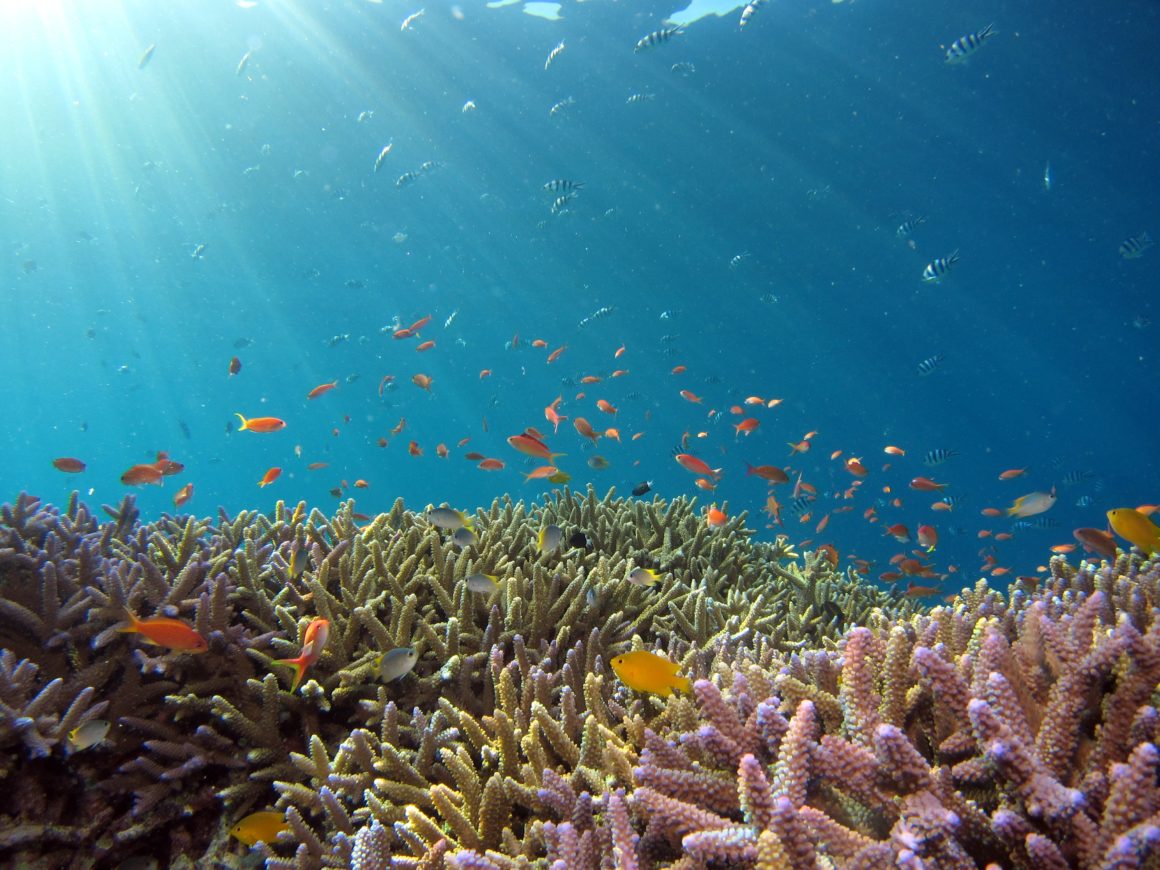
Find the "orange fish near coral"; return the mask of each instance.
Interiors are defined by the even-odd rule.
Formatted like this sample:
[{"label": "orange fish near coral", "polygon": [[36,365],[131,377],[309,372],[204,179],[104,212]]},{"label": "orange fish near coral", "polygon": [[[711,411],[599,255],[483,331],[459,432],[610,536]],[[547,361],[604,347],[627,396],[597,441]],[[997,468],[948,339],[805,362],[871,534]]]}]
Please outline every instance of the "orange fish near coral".
[{"label": "orange fish near coral", "polygon": [[279,467],[270,467],[265,473],[258,483],[259,487],[264,487],[274,482],[280,475],[283,470]]},{"label": "orange fish near coral", "polygon": [[291,688],[291,692],[295,691],[300,684],[307,669],[315,664],[319,659],[327,642],[329,633],[329,621],[323,618],[315,618],[308,625],[305,631],[302,648],[298,657],[291,659],[285,659],[273,660],[273,664],[288,666],[294,669],[295,673]]},{"label": "orange fish near coral", "polygon": [[152,644],[191,653],[202,653],[208,651],[208,641],[188,623],[182,620],[163,617],[153,617],[142,620],[126,608],[126,618],[130,621],[128,626],[117,629],[119,633],[138,633]]},{"label": "orange fish near coral", "polygon": [[674,689],[688,693],[691,687],[691,681],[685,677],[678,676],[679,665],[653,653],[646,651],[634,651],[614,657],[610,663],[617,677],[630,688],[637,691],[650,692],[666,696],[671,695]]},{"label": "orange fish near coral", "polygon": [[714,479],[720,478],[721,469],[712,469],[702,460],[692,454],[682,453],[675,455],[675,459],[683,468],[695,474]]},{"label": "orange fish near coral", "polygon": [[284,428],[286,425],[285,421],[275,417],[258,417],[246,419],[242,414],[234,412],[241,422],[239,427],[239,431],[251,431],[257,433],[266,433],[278,431]]},{"label": "orange fish near coral", "polygon": [[133,486],[141,486],[151,484],[162,485],[163,473],[155,464],[138,464],[131,467],[123,473],[120,479],[123,484]]},{"label": "orange fish near coral", "polygon": [[707,510],[705,515],[707,527],[714,528],[719,528],[725,525],[728,519],[727,514],[715,507],[710,506]]},{"label": "orange fish near coral", "polygon": [[192,483],[188,483],[175,494],[173,501],[174,508],[178,509],[188,502],[192,498],[194,487]]},{"label": "orange fish near coral", "polygon": [[784,470],[779,467],[771,465],[754,466],[746,462],[746,474],[749,475],[757,476],[773,484],[783,484],[789,482],[789,477]]}]

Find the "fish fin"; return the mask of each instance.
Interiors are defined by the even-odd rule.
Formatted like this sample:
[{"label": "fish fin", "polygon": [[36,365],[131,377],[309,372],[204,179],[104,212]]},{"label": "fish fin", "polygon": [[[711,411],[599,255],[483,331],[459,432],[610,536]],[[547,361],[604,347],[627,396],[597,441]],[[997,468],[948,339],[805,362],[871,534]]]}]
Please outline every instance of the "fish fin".
[{"label": "fish fin", "polygon": [[125,618],[129,621],[129,625],[124,627],[119,627],[117,630],[118,633],[135,633],[139,632],[140,622],[134,613],[126,607],[125,610]]},{"label": "fish fin", "polygon": [[295,669],[295,674],[291,688],[291,692],[296,691],[304,676],[306,669],[306,665],[301,656],[294,659],[285,659],[273,660],[271,664],[287,666]]},{"label": "fish fin", "polygon": [[241,422],[239,429],[239,431],[246,431],[248,427],[247,426],[248,421],[244,417],[242,414],[235,412],[235,416],[237,416]]}]

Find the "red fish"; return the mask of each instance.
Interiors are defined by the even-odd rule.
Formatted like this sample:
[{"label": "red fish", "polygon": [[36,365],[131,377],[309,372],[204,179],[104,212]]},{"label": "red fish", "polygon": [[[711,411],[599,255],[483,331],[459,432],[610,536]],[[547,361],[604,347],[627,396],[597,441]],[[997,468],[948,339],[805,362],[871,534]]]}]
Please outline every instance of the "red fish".
[{"label": "red fish", "polygon": [[265,473],[258,483],[259,487],[264,487],[275,481],[280,475],[283,470],[279,467],[270,467]]},{"label": "red fish", "polygon": [[541,440],[526,432],[518,435],[508,436],[507,443],[512,447],[523,454],[538,458],[545,459],[551,462],[555,457],[564,454],[553,453],[547,445]]},{"label": "red fish", "polygon": [[304,634],[303,645],[299,655],[295,658],[274,660],[273,664],[288,666],[294,669],[295,673],[291,688],[292,692],[296,690],[301,682],[307,669],[315,664],[321,656],[329,636],[329,621],[323,618],[315,618],[308,625]]},{"label": "red fish", "polygon": [[742,433],[748,435],[760,425],[760,421],[754,418],[747,418],[734,425],[735,433],[735,438]]},{"label": "red fish", "polygon": [[337,381],[321,384],[310,390],[307,397],[310,401],[336,388],[339,382]]},{"label": "red fish", "polygon": [[52,460],[52,464],[57,470],[68,473],[79,473],[85,470],[86,464],[81,460],[70,457],[61,457]]},{"label": "red fish", "polygon": [[424,352],[433,348],[436,346],[436,342],[433,340],[428,340],[417,345],[416,350],[418,352]]},{"label": "red fish", "polygon": [[574,427],[578,433],[584,437],[590,439],[595,445],[600,436],[586,419],[582,417],[578,417],[573,420]]},{"label": "red fish", "polygon": [[417,386],[429,392],[434,379],[424,373],[417,373],[412,378],[412,382]]},{"label": "red fish", "polygon": [[278,431],[284,428],[286,425],[285,421],[275,417],[257,417],[248,419],[239,413],[234,412],[241,422],[239,431],[250,431],[258,433],[266,433]]},{"label": "red fish", "polygon": [[932,525],[920,525],[917,530],[917,540],[920,545],[927,548],[927,552],[933,551],[936,547],[938,543],[938,536],[937,531]]},{"label": "red fish", "polygon": [[1109,532],[1095,528],[1078,528],[1073,531],[1073,537],[1089,552],[1095,552],[1109,559],[1115,559],[1117,551],[1115,540]]},{"label": "red fish", "polygon": [[192,653],[202,653],[208,651],[208,641],[188,623],[182,620],[163,617],[153,617],[142,620],[138,618],[130,611],[126,610],[126,618],[130,621],[128,626],[116,630],[120,633],[137,633],[155,645]]},{"label": "red fish", "polygon": [[999,480],[1010,480],[1021,476],[1026,472],[1027,468],[1019,468],[1017,469],[1009,469],[1000,473],[998,477]]},{"label": "red fish", "polygon": [[716,480],[721,474],[721,469],[712,469],[702,460],[691,454],[681,453],[675,455],[675,460],[684,468],[692,473]]},{"label": "red fish", "polygon": [[121,482],[126,485],[139,486],[151,484],[156,485],[161,485],[163,480],[163,474],[156,464],[139,464],[132,466],[121,475]]},{"label": "red fish", "polygon": [[695,403],[702,403],[703,399],[695,394],[688,390],[681,390],[680,395],[688,401]]},{"label": "red fish", "polygon": [[192,498],[194,487],[192,483],[188,483],[175,494],[173,501],[175,509],[179,509]]},{"label": "red fish", "polygon": [[479,462],[477,467],[483,470],[502,470],[505,466],[504,461],[494,458],[486,458]]},{"label": "red fish", "polygon": [[240,359],[236,356],[231,358],[228,369],[228,376],[231,377],[238,374],[240,372],[242,365]]},{"label": "red fish", "polygon": [[746,462],[746,474],[757,476],[774,484],[781,484],[789,482],[789,477],[784,470],[779,467],[771,465],[754,466]]},{"label": "red fish", "polygon": [[924,477],[915,477],[910,483],[910,488],[920,491],[940,491],[946,488],[948,484],[941,484]]}]

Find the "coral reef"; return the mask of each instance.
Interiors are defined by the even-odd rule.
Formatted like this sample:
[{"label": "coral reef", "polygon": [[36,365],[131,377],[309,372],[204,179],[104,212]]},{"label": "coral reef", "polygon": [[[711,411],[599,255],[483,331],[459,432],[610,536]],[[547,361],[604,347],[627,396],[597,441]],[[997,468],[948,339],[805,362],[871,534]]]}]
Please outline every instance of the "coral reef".
[{"label": "coral reef", "polygon": [[[361,526],[349,502],[332,517],[279,503],[272,516],[169,517],[143,525],[130,498],[98,521],[75,497],[60,511],[24,495],[0,511],[0,732],[0,862],[34,867],[113,866],[147,853],[166,866],[221,866],[405,868],[612,867],[1145,867],[1160,855],[1160,795],[1157,791],[1160,563],[1125,554],[1104,565],[1052,560],[1050,575],[1035,589],[1019,583],[1005,596],[980,585],[930,613],[835,568],[825,555],[751,540],[744,513],[710,530],[687,499],[643,501],[562,490],[535,506],[501,499],[473,516],[478,541],[464,548],[401,502]],[[694,680],[693,694],[666,698],[629,691],[606,664],[623,651],[648,649],[666,655]],[[208,652],[192,656],[119,632],[127,612],[184,619],[208,640]],[[228,837],[230,827],[249,812],[283,810],[290,831],[251,849]],[[271,662],[299,654],[307,624],[320,617],[330,621],[329,641],[294,692],[289,671]],[[414,647],[419,662],[400,680],[383,682],[377,660],[397,647]],[[82,750],[70,745],[69,732],[97,718],[113,723],[106,741]],[[561,549],[540,553],[536,534],[549,522],[565,530]],[[650,589],[626,581],[633,567],[652,567],[664,580]],[[465,580],[480,571],[500,578],[494,593],[473,592]]]}]

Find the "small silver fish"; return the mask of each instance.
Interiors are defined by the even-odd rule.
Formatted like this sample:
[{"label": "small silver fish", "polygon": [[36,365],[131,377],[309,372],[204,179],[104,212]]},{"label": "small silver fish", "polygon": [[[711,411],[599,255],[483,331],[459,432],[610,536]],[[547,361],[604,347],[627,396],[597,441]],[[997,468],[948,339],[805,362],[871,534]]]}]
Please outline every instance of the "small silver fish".
[{"label": "small silver fish", "polygon": [[400,29],[401,32],[409,30],[415,22],[425,14],[425,9],[420,9],[420,10],[408,16],[402,21]]},{"label": "small silver fish", "polygon": [[550,553],[559,548],[563,540],[563,531],[558,525],[550,524],[543,527],[539,533],[537,544],[539,552],[542,554]]},{"label": "small silver fish", "polygon": [[418,652],[412,647],[399,647],[388,652],[380,657],[378,664],[380,675],[386,683],[400,678],[411,672],[418,660]]},{"label": "small silver fish", "polygon": [[655,571],[651,569],[641,567],[637,567],[630,572],[627,578],[629,583],[633,585],[648,588],[661,581],[661,576]]},{"label": "small silver fish", "polygon": [[683,33],[683,28],[679,26],[670,28],[663,28],[650,33],[640,39],[635,45],[634,52],[638,53],[646,49],[651,48],[668,41],[674,36]]},{"label": "small silver fish", "polygon": [[156,44],[150,44],[141,56],[138,63],[138,69],[144,69],[151,61],[155,52]]},{"label": "small silver fish", "polygon": [[472,526],[471,519],[462,512],[451,508],[442,507],[438,508],[432,508],[427,511],[426,518],[428,522],[439,528],[447,530],[454,530],[465,527],[471,530]]},{"label": "small silver fish", "polygon": [[251,49],[243,55],[236,68],[236,76],[241,76],[245,71],[251,59],[253,53]]},{"label": "small silver fish", "polygon": [[481,573],[476,573],[465,578],[465,584],[468,590],[474,593],[486,594],[490,594],[498,590],[498,576]]},{"label": "small silver fish", "polygon": [[454,545],[462,549],[478,544],[478,538],[472,530],[466,527],[456,528],[450,539]]},{"label": "small silver fish", "polygon": [[547,71],[551,65],[560,55],[565,49],[565,42],[561,41],[549,54],[545,62],[544,67],[545,71]]},{"label": "small silver fish", "polygon": [[103,742],[112,724],[108,720],[100,719],[92,719],[69,732],[68,739],[73,752],[79,752]]},{"label": "small silver fish", "polygon": [[576,100],[571,96],[554,104],[549,111],[549,116],[552,118],[560,117],[567,109],[575,104]]},{"label": "small silver fish", "polygon": [[374,163],[374,172],[377,173],[384,161],[391,151],[393,147],[393,143],[389,143],[381,149]]}]

